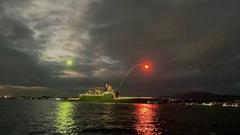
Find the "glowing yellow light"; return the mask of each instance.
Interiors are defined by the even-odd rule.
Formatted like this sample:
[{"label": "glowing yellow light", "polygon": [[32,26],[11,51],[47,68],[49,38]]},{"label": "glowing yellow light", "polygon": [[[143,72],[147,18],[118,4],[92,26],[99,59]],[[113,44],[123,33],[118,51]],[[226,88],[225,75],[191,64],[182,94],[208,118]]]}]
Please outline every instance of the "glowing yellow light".
[{"label": "glowing yellow light", "polygon": [[67,62],[66,60],[66,64],[69,66],[73,65],[73,61],[72,60],[68,60]]}]

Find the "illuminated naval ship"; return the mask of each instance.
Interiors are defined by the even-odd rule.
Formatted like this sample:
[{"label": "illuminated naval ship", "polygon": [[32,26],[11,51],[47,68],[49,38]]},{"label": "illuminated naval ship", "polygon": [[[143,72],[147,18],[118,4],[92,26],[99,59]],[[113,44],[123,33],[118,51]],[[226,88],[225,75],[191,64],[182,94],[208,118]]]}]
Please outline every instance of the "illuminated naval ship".
[{"label": "illuminated naval ship", "polygon": [[98,87],[91,89],[89,89],[86,93],[82,94],[79,94],[79,97],[74,99],[72,98],[68,99],[71,100],[75,100],[83,102],[98,102],[115,103],[153,103],[155,99],[151,97],[120,97],[119,95],[119,91],[113,89],[112,85],[110,83],[106,83],[105,87]]},{"label": "illuminated naval ship", "polygon": [[106,87],[98,87],[91,89],[89,89],[86,93],[82,94],[79,95],[79,101],[94,102],[114,102],[116,98],[117,99],[119,94],[118,91],[113,89],[112,85],[108,82],[107,82],[105,86]]}]

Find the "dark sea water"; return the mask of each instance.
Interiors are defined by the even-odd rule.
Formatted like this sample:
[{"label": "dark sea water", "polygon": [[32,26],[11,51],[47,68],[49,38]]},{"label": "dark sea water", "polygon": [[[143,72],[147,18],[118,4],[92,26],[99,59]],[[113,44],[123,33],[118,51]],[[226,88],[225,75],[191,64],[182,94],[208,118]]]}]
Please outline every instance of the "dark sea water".
[{"label": "dark sea water", "polygon": [[135,134],[144,135],[222,135],[240,135],[240,108],[234,108],[213,107],[195,106],[174,105],[142,104],[111,104],[89,103],[70,102],[41,100],[28,101],[8,100],[0,100],[0,135],[60,135],[76,135],[80,134],[93,135],[107,135],[109,134],[116,135],[120,134],[125,135]]}]

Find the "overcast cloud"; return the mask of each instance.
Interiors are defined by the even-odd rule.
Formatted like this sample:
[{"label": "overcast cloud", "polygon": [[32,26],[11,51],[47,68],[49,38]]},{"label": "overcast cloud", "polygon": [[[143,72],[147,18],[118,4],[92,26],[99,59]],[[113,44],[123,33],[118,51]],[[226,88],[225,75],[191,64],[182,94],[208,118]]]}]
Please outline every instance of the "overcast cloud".
[{"label": "overcast cloud", "polygon": [[[240,33],[240,9],[238,0],[223,1],[215,0],[199,0],[195,1],[189,0],[169,0],[165,1],[153,0],[37,0],[0,0],[0,83],[4,89],[17,86],[28,87],[37,87],[46,88],[45,92],[54,89],[68,93],[80,92],[86,88],[101,85],[107,80],[111,80],[115,87],[118,87],[119,82],[127,70],[133,65],[145,61],[150,61],[153,65],[152,73],[144,73],[139,69],[134,71],[126,81],[121,90],[124,95],[140,95],[144,96],[157,95],[159,96],[185,92],[194,90],[228,94],[239,94],[240,63],[240,41],[239,37]],[[70,67],[66,65],[66,61],[74,61]]]}]

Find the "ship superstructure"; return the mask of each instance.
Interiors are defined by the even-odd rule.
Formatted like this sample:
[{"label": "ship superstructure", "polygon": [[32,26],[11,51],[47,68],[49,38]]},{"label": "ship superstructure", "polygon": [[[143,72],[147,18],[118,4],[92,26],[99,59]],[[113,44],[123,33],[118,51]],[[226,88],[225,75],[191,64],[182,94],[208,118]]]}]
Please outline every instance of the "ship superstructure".
[{"label": "ship superstructure", "polygon": [[106,87],[98,87],[91,89],[89,89],[86,93],[82,94],[79,95],[80,99],[79,99],[80,101],[93,102],[112,102],[118,97],[119,93],[115,90],[114,90],[112,86],[108,81],[105,86]]}]

